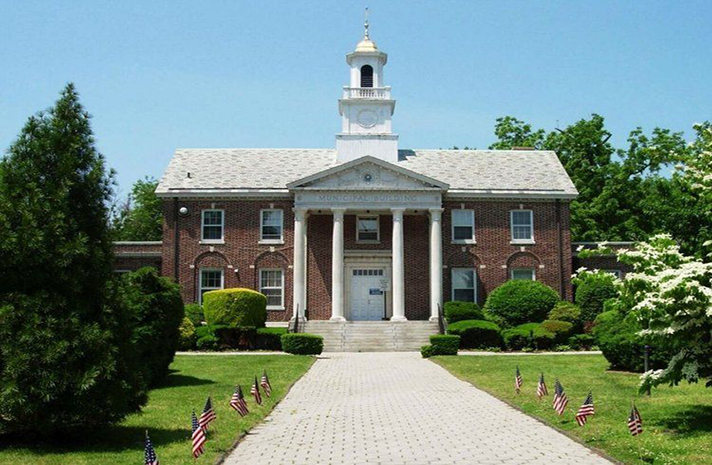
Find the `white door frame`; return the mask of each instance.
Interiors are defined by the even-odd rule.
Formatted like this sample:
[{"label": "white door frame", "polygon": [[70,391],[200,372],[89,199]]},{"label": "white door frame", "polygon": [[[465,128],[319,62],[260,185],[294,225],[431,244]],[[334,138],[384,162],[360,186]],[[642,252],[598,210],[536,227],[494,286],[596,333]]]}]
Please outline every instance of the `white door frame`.
[{"label": "white door frame", "polygon": [[[355,251],[351,253],[345,253],[344,272],[344,315],[347,320],[352,320],[351,313],[351,282],[354,269],[359,269],[363,268],[372,269],[376,268],[380,269],[384,269],[384,276],[391,280],[392,270],[392,262],[390,254],[364,255],[375,251]],[[392,293],[386,290],[386,315],[389,319],[392,315]]]}]

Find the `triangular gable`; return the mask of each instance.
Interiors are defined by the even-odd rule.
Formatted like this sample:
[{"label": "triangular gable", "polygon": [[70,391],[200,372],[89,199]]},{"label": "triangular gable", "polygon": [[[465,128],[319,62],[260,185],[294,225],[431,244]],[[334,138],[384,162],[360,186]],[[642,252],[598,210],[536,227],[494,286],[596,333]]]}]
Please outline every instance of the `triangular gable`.
[{"label": "triangular gable", "polygon": [[313,189],[317,190],[346,189],[365,189],[372,190],[376,189],[393,190],[420,190],[424,189],[443,190],[449,189],[449,185],[433,178],[428,177],[391,163],[371,156],[365,156],[330,168],[287,184],[288,189]]}]

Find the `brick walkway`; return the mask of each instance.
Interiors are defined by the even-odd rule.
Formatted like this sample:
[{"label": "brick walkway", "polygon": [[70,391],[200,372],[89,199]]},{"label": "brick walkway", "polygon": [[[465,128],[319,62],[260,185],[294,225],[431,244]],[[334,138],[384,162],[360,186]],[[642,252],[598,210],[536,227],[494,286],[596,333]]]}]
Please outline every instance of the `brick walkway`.
[{"label": "brick walkway", "polygon": [[453,376],[436,364],[422,359],[418,353],[354,353],[350,354],[330,354],[318,360],[307,374],[297,383],[264,423],[254,428],[225,462],[229,464],[278,464],[285,463],[308,464],[355,464],[368,463],[397,464],[534,464],[601,464],[609,462],[574,441]]}]

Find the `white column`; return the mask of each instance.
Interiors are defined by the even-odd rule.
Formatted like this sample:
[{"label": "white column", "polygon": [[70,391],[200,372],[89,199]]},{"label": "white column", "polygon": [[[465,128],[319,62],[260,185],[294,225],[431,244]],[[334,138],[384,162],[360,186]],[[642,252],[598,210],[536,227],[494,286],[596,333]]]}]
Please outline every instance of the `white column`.
[{"label": "white column", "polygon": [[392,284],[393,300],[393,315],[390,321],[406,321],[404,303],[404,250],[403,227],[403,217],[404,209],[392,209],[393,228],[392,239],[393,280]]},{"label": "white column", "polygon": [[344,289],[343,290],[344,283],[343,236],[344,209],[332,209],[333,217],[332,254],[332,315],[330,319],[334,321],[344,321],[344,307],[343,303]]},{"label": "white column", "polygon": [[306,286],[305,281],[305,268],[306,259],[305,255],[306,227],[306,210],[302,209],[294,209],[295,218],[294,221],[294,251],[293,274],[293,314],[294,318],[304,318],[305,312],[305,290]]},{"label": "white column", "polygon": [[442,229],[441,218],[443,209],[430,209],[430,294],[431,312],[430,321],[438,321],[438,309],[442,307],[442,295],[443,291],[442,282]]}]

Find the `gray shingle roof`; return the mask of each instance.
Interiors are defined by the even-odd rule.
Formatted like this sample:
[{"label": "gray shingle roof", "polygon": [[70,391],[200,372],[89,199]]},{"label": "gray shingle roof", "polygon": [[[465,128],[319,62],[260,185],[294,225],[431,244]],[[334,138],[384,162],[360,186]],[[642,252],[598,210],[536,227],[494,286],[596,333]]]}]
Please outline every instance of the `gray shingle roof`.
[{"label": "gray shingle roof", "polygon": [[[288,183],[319,172],[337,165],[335,149],[177,149],[158,186],[157,193],[166,195],[205,191],[220,191],[285,190]],[[450,185],[450,191],[469,191],[485,195],[501,195],[511,193],[565,197],[573,197],[578,193],[555,153],[550,151],[447,150],[400,150],[398,165],[417,173],[437,179]]]}]

